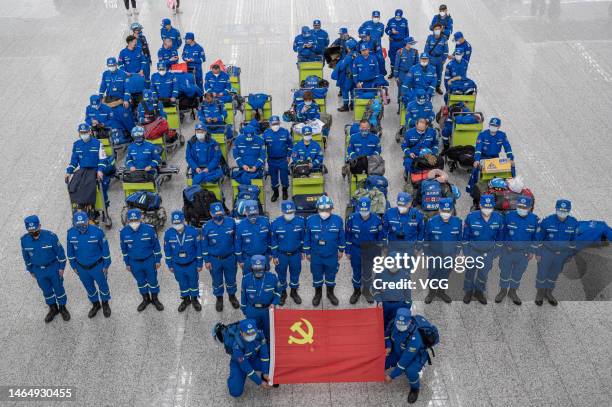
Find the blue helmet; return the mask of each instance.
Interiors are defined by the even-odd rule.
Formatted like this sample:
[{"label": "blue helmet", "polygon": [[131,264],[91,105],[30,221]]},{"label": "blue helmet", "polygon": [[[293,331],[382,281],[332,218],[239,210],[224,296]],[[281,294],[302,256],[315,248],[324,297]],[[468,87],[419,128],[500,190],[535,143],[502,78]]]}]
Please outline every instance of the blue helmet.
[{"label": "blue helmet", "polygon": [[37,215],[29,215],[31,216],[27,216],[24,220],[25,227],[28,232],[31,232],[37,230],[40,226],[40,221]]},{"label": "blue helmet", "polygon": [[372,13],[372,17],[375,18],[381,17],[380,16],[380,11],[376,10],[375,9]]},{"label": "blue helmet", "polygon": [[261,255],[253,255],[251,258],[251,270],[254,271],[261,271],[265,270],[265,266],[266,260],[265,256]]},{"label": "blue helmet", "polygon": [[339,35],[348,34],[348,29],[345,27],[341,27],[338,32]]},{"label": "blue helmet", "polygon": [[305,36],[309,36],[310,34],[310,28],[307,26],[302,26],[301,30],[301,34]]},{"label": "blue helmet", "polygon": [[429,60],[429,54],[425,52],[422,52],[420,55],[420,59],[423,60]]},{"label": "blue helmet", "polygon": [[369,197],[365,196],[358,199],[358,211],[363,212],[370,212],[371,206],[371,200]]},{"label": "blue helmet", "polygon": [[187,40],[194,40],[195,38],[194,33],[190,32],[187,32],[185,35],[184,39]]},{"label": "blue helmet", "polygon": [[142,213],[140,209],[134,208],[127,211],[127,221],[140,221],[142,217]]},{"label": "blue helmet", "polygon": [[283,201],[281,204],[281,210],[283,214],[295,213],[294,212],[296,211],[296,206],[294,202],[293,201],[287,200],[288,201]]},{"label": "blue helmet", "polygon": [[117,59],[114,57],[108,57],[106,61],[107,66],[116,66],[117,64]]},{"label": "blue helmet", "polygon": [[488,208],[493,209],[495,206],[495,196],[486,194],[487,195],[481,195],[479,204],[481,208]]},{"label": "blue helmet", "polygon": [[419,157],[422,157],[429,154],[429,155],[433,154],[432,150],[428,148],[422,148],[419,152]]},{"label": "blue helmet", "polygon": [[136,22],[135,22],[130,25],[130,29],[133,31],[142,31],[143,27],[140,23]]},{"label": "blue helmet", "polygon": [[370,49],[368,43],[362,43],[359,48],[360,51],[368,50]]},{"label": "blue helmet", "polygon": [[397,198],[397,205],[400,206],[408,206],[411,204],[412,200],[412,196],[407,192],[399,192]]},{"label": "blue helmet", "polygon": [[80,132],[89,132],[91,128],[90,127],[89,125],[85,123],[82,123],[78,125],[78,127],[77,131]]},{"label": "blue helmet", "polygon": [[303,126],[301,132],[302,130],[302,135],[304,136],[308,135],[312,135],[313,134],[312,129],[310,126]]},{"label": "blue helmet", "polygon": [[364,37],[370,34],[369,33],[366,29],[359,29],[358,32],[358,36],[360,37]]},{"label": "blue helmet", "polygon": [[456,48],[453,54],[454,55],[464,55],[464,51],[460,48],[457,49]]},{"label": "blue helmet", "polygon": [[499,189],[507,189],[508,185],[506,181],[502,178],[497,177],[492,179],[489,182],[489,186],[490,188]]},{"label": "blue helmet", "polygon": [[256,133],[256,132],[255,128],[250,125],[247,125],[243,127],[242,131],[245,136],[253,137]]},{"label": "blue helmet", "polygon": [[87,213],[83,211],[76,211],[73,215],[73,225],[76,226],[87,225],[89,221],[89,219]]},{"label": "blue helmet", "polygon": [[171,220],[172,224],[179,224],[184,223],[185,219],[184,213],[180,210],[176,210],[172,212],[171,216]]},{"label": "blue helmet", "polygon": [[157,65],[157,69],[158,71],[161,70],[165,71],[166,69],[166,64],[163,62],[158,62]]},{"label": "blue helmet", "polygon": [[354,50],[357,45],[357,41],[351,38],[352,39],[347,40],[346,44],[345,44],[348,49],[350,50]]},{"label": "blue helmet", "polygon": [[403,326],[407,328],[409,324],[409,322],[411,318],[411,311],[407,308],[404,307],[400,308],[396,311],[395,320],[394,320],[396,327],[401,327]]},{"label": "blue helmet", "polygon": [[408,44],[413,45],[417,43],[417,41],[411,36],[407,36],[409,37],[405,37],[404,41]]},{"label": "blue helmet", "polygon": [[396,9],[394,14],[396,18],[397,17],[402,17],[403,15],[403,10],[399,9]]},{"label": "blue helmet", "polygon": [[206,131],[206,127],[201,123],[197,123],[195,126],[195,131],[199,130],[203,130]]},{"label": "blue helmet", "polygon": [[560,199],[556,201],[555,209],[558,211],[566,212],[570,212],[571,210],[572,204],[571,206],[571,201],[564,199]]},{"label": "blue helmet", "polygon": [[454,33],[454,40],[457,41],[465,37],[463,36],[462,32],[458,31]]},{"label": "blue helmet", "polygon": [[252,335],[257,333],[256,323],[255,320],[251,319],[245,319],[239,322],[239,329],[241,333],[243,333],[247,335]]},{"label": "blue helmet", "polygon": [[322,195],[317,201],[317,209],[322,210],[332,209],[333,207],[333,201],[330,197],[326,195]]},{"label": "blue helmet", "polygon": [[321,25],[321,21],[317,19],[316,18],[313,22],[313,27],[320,27]]},{"label": "blue helmet", "polygon": [[247,200],[245,203],[244,214],[248,216],[251,215],[258,215],[259,213],[259,206],[256,200]]},{"label": "blue helmet", "polygon": [[139,126],[136,126],[132,129],[131,134],[131,135],[134,140],[135,141],[144,139],[145,130],[143,127]]}]

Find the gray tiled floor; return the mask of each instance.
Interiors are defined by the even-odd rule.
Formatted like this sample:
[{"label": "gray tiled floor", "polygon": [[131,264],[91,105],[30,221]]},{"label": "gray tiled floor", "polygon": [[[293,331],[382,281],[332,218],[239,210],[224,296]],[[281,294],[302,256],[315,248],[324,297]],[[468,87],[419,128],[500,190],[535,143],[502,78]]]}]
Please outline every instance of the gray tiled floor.
[{"label": "gray tiled floor", "polygon": [[[106,8],[103,0],[0,1],[1,113],[0,140],[5,176],[0,184],[0,272],[0,385],[76,385],[79,401],[65,405],[134,406],[199,406],[203,405],[304,406],[405,405],[407,382],[300,385],[285,386],[263,393],[249,383],[242,399],[233,402],[226,392],[227,357],[208,333],[216,320],[233,321],[241,314],[229,309],[220,316],[213,311],[209,276],[204,275],[200,283],[204,312],[177,314],[177,284],[165,268],[161,277],[162,299],[168,308],[162,314],[150,309],[140,315],[135,310],[138,300],[133,280],[120,265],[117,239],[121,194],[119,184],[111,186],[112,209],[116,225],[108,234],[114,262],[110,272],[113,318],[88,320],[86,295],[76,276],[68,270],[66,284],[73,321],[43,325],[44,309],[38,288],[23,269],[18,247],[23,215],[39,212],[45,225],[64,238],[70,219],[67,197],[61,180],[77,125],[90,95],[96,91],[106,56],[117,54],[122,44],[127,22],[122,9]],[[499,114],[512,141],[519,169],[536,195],[538,213],[548,213],[560,194],[574,201],[576,216],[587,220],[609,217],[612,184],[599,181],[609,176],[610,137],[612,96],[612,32],[607,18],[610,1],[563,1],[560,20],[532,17],[528,1],[456,0],[448,2],[457,30],[462,30],[475,49],[470,71],[479,84],[478,108],[489,117]],[[564,302],[558,307],[535,307],[530,297],[534,279],[532,268],[524,278],[525,305],[431,304],[415,303],[415,309],[438,325],[443,336],[433,366],[425,368],[420,406],[607,406],[612,404],[612,307],[610,302]],[[380,9],[385,21],[397,7],[403,7],[410,21],[411,34],[422,44],[437,1],[268,0],[220,2],[184,0],[184,14],[174,20],[182,32],[194,31],[211,61],[218,57],[242,67],[243,92],[271,92],[276,115],[288,108],[290,89],[297,85],[291,42],[299,27],[319,17],[330,34],[344,24],[353,32],[373,9]],[[342,152],[342,128],[351,116],[334,112],[339,98],[330,90],[328,105],[335,119],[326,155],[330,174],[325,182],[338,208],[344,208],[347,190],[339,174]],[[400,152],[392,137],[399,121],[391,105],[384,118],[383,154],[387,162],[392,197],[401,189]],[[141,20],[154,52],[159,45],[158,30],[160,19],[168,14],[162,1],[141,1]],[[180,174],[161,190],[168,211],[179,206],[183,178]],[[351,292],[349,263],[343,262],[338,278],[342,307]],[[304,298],[311,299],[311,279],[307,270],[303,274]],[[470,204],[464,197],[458,210],[464,216]],[[170,160],[184,169],[181,151]],[[454,181],[464,186],[465,177],[454,173]],[[490,294],[497,286],[493,275],[489,281]],[[610,286],[600,298],[612,298]],[[272,215],[279,211],[268,202]],[[192,122],[184,127],[189,135]]]}]

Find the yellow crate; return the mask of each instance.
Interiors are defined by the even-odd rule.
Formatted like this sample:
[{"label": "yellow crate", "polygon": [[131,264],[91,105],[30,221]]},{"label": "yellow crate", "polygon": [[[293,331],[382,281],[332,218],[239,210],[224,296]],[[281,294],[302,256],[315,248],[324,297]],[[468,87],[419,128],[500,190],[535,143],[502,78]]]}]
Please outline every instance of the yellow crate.
[{"label": "yellow crate", "polygon": [[230,82],[231,86],[236,92],[239,96],[241,94],[240,91],[241,93],[240,77],[238,76],[230,76]]},{"label": "yellow crate", "polygon": [[453,131],[451,137],[451,147],[456,146],[475,146],[477,138],[481,131],[482,131],[483,125],[482,123],[468,124],[459,124],[455,123],[453,127]]},{"label": "yellow crate", "polygon": [[448,102],[448,106],[450,106],[463,101],[467,108],[468,107],[470,111],[474,112],[475,111],[476,101],[476,94],[470,95],[460,95],[450,94],[449,97]]},{"label": "yellow crate", "polygon": [[227,145],[225,135],[225,133],[220,133],[222,134],[216,133],[212,133],[212,138],[218,143],[222,153],[222,155],[226,161],[227,163]]},{"label": "yellow crate", "polygon": [[178,131],[180,128],[180,118],[178,108],[177,106],[171,106],[167,107],[164,107],[165,114],[166,112],[168,125],[170,129],[174,129]]},{"label": "yellow crate", "polygon": [[311,195],[318,194],[323,195],[325,190],[324,185],[324,177],[322,173],[318,172],[316,173],[312,173],[309,177],[297,178],[292,178],[291,185],[291,196],[302,195]]},{"label": "yellow crate", "polygon": [[356,191],[359,187],[359,185],[363,185],[365,182],[366,177],[367,179],[367,174],[361,174],[355,175],[351,174],[350,177],[350,190],[349,188],[350,198],[354,196]]},{"label": "yellow crate", "polygon": [[485,180],[489,180],[496,177],[505,178],[510,178],[512,175],[512,168],[510,160],[506,158],[495,158],[491,159],[486,159],[481,161],[480,179],[484,181]]},{"label": "yellow crate", "polygon": [[162,137],[152,140],[147,140],[156,146],[161,147],[161,157],[163,162],[166,162],[167,160],[166,148],[165,143],[163,137]]},{"label": "yellow crate", "polygon": [[224,104],[224,107],[227,113],[227,115],[225,121],[226,124],[234,125],[235,111],[234,113],[233,103],[229,102]]},{"label": "yellow crate", "polygon": [[126,198],[133,193],[141,191],[157,192],[156,186],[154,182],[134,183],[124,182],[122,186],[123,188],[124,194]]},{"label": "yellow crate", "polygon": [[321,61],[312,61],[308,62],[298,62],[299,79],[300,84],[304,80],[309,76],[314,75],[322,79],[323,77],[323,69],[324,63]]},{"label": "yellow crate", "polygon": [[[271,98],[269,97],[264,106],[263,111],[263,118],[261,119],[269,119],[272,114]],[[254,110],[248,102],[249,101],[245,101],[245,121],[249,121],[254,118]]]}]

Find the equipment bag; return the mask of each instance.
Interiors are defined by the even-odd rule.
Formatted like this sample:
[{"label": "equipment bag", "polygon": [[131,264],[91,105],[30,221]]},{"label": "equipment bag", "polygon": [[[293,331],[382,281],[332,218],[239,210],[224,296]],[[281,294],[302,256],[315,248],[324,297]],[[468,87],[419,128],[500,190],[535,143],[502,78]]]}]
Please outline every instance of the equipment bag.
[{"label": "equipment bag", "polygon": [[365,182],[365,187],[367,190],[371,190],[375,188],[381,191],[386,197],[388,190],[389,182],[384,176],[380,175],[368,175]]},{"label": "equipment bag", "polygon": [[317,209],[316,204],[321,195],[319,194],[302,194],[300,195],[294,195],[293,200],[296,206],[296,215],[306,217],[317,213]]},{"label": "equipment bag", "polygon": [[474,146],[468,145],[470,146],[457,146],[451,147],[446,150],[445,154],[449,160],[459,162],[462,166],[466,166],[468,167],[473,166],[474,160],[475,150]]},{"label": "equipment bag", "polygon": [[441,183],[436,180],[428,180],[430,179],[421,181],[420,189],[421,207],[425,210],[430,211],[439,209],[439,201],[443,196]]},{"label": "equipment bag", "polygon": [[367,174],[368,170],[368,157],[366,156],[360,156],[349,161],[350,171],[351,173],[355,175],[362,174]]},{"label": "equipment bag", "polygon": [[153,121],[143,126],[145,130],[145,139],[150,140],[161,138],[167,132],[169,128],[168,123],[163,117],[158,117]]},{"label": "equipment bag", "polygon": [[178,138],[178,132],[174,129],[168,129],[164,134],[164,140],[167,145],[168,145],[172,144],[176,142]]},{"label": "equipment bag", "polygon": [[312,169],[309,164],[308,162],[300,161],[298,161],[293,167],[292,172],[292,176],[295,178],[304,178],[309,177],[312,171]]},{"label": "equipment bag", "polygon": [[170,71],[172,72],[176,72],[187,73],[188,71],[188,64],[184,62],[183,63],[179,63],[173,64],[170,66]]},{"label": "equipment bag", "polygon": [[359,188],[355,193],[351,201],[351,204],[354,211],[357,206],[359,198],[364,197],[369,197],[371,201],[371,212],[381,215],[384,214],[387,208],[387,201],[384,194],[380,189],[374,188],[370,190],[362,188]]},{"label": "equipment bag", "polygon": [[440,341],[439,331],[436,326],[431,323],[431,322],[421,315],[416,315],[412,317],[412,318],[421,337],[423,344],[426,348],[428,355],[428,364],[431,365],[431,358],[429,354],[429,350],[431,350],[431,356],[435,357],[435,353],[434,348]]},{"label": "equipment bag", "polygon": [[376,154],[371,156],[367,157],[368,163],[368,167],[367,174],[371,175],[375,175],[382,176],[385,174],[385,162],[381,155]]},{"label": "equipment bag", "polygon": [[219,322],[214,326],[212,334],[214,339],[224,345],[225,352],[230,355],[233,353],[233,348],[238,338],[240,337],[239,322],[235,322],[228,325]]},{"label": "equipment bag", "polygon": [[256,93],[258,94],[249,94],[247,99],[250,106],[255,110],[263,109],[265,105],[265,104],[268,100],[269,96],[266,94],[260,93]]},{"label": "equipment bag", "polygon": [[86,205],[95,205],[96,200],[97,182],[96,174],[97,170],[94,168],[80,168],[75,171],[70,180],[68,187],[71,203],[81,206]]},{"label": "equipment bag", "polygon": [[421,170],[429,170],[437,168],[442,169],[444,168],[444,160],[442,156],[436,156],[432,154],[427,154],[424,156],[418,157],[414,159],[413,164],[414,168]]},{"label": "equipment bag", "polygon": [[234,200],[233,213],[233,217],[240,216],[238,209],[239,207],[244,205],[245,202],[250,200],[255,201],[258,203],[259,214],[262,215],[264,213],[262,204],[259,199],[260,188],[258,186],[250,184],[248,185],[242,184],[238,184],[238,192]]},{"label": "equipment bag", "polygon": [[156,193],[148,191],[138,191],[133,193],[126,198],[126,203],[129,208],[137,208],[143,211],[155,211],[161,208],[162,199],[160,195]]},{"label": "equipment bag", "polygon": [[188,223],[195,225],[200,225],[211,218],[210,211],[210,205],[215,202],[219,201],[213,192],[202,188],[200,185],[197,184],[190,187],[185,188],[183,192],[184,212]]},{"label": "equipment bag", "polygon": [[[533,193],[529,189],[525,188],[519,193],[513,191],[509,189],[500,189],[490,188],[486,190],[485,194],[489,194],[495,196],[495,209],[499,211],[505,212],[516,209],[518,197],[522,195],[530,197],[533,199]],[[480,188],[475,188],[473,193],[477,194],[476,189],[480,193]],[[480,196],[478,196],[478,201],[480,200]]]},{"label": "equipment bag", "polygon": [[477,87],[476,83],[472,80],[468,78],[464,78],[464,79],[453,81],[450,85],[449,93],[454,94],[460,94],[469,95],[477,93]]},{"label": "equipment bag", "polygon": [[155,178],[153,174],[143,170],[137,170],[133,172],[123,172],[123,182],[132,183],[141,183],[154,182]]}]

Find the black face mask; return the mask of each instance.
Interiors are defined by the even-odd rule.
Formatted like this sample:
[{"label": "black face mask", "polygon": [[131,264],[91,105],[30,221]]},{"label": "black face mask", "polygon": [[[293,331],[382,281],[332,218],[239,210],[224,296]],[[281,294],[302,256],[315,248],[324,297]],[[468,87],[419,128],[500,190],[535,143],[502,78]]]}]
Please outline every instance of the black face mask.
[{"label": "black face mask", "polygon": [[254,277],[258,279],[260,279],[262,278],[264,274],[264,270],[254,270],[253,273]]},{"label": "black face mask", "polygon": [[40,234],[40,230],[35,230],[37,231],[29,232],[29,233],[32,237],[37,238]]}]

